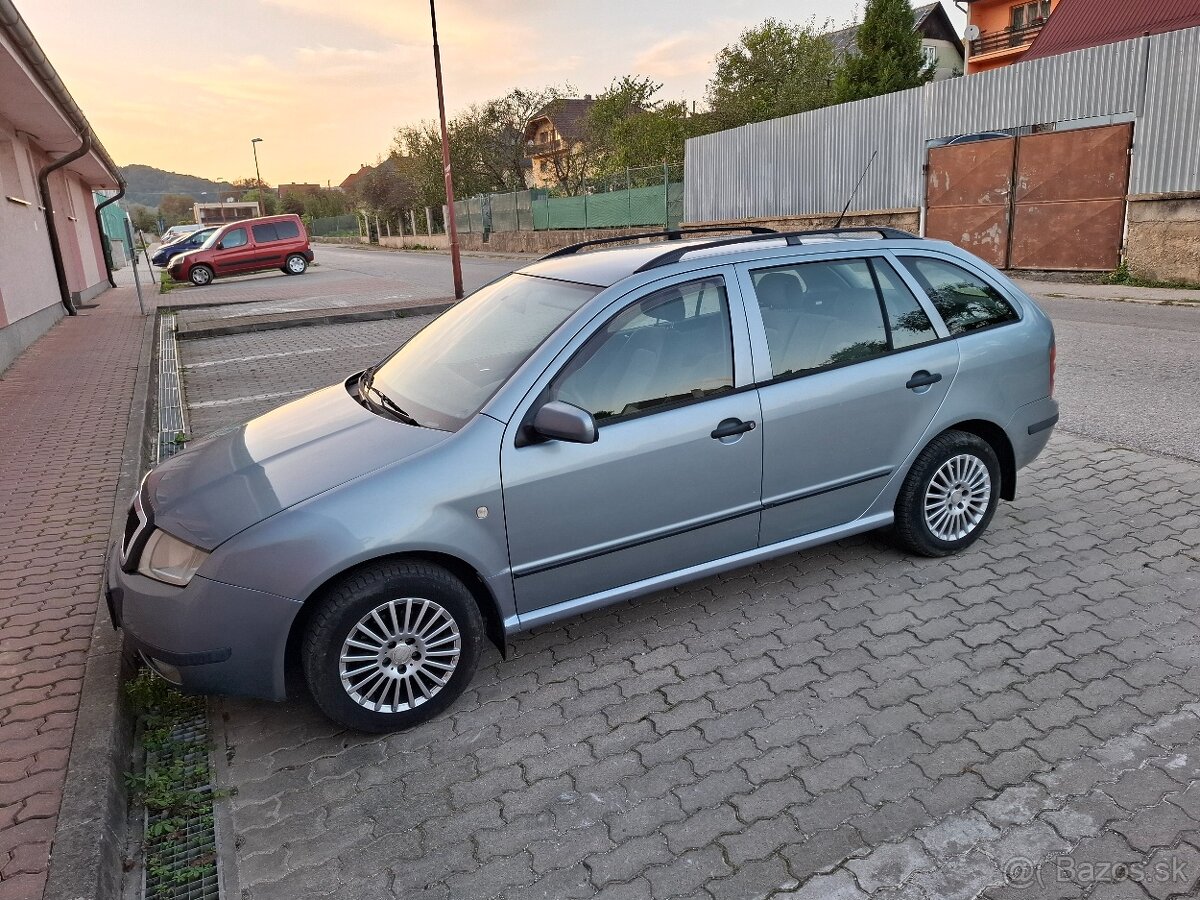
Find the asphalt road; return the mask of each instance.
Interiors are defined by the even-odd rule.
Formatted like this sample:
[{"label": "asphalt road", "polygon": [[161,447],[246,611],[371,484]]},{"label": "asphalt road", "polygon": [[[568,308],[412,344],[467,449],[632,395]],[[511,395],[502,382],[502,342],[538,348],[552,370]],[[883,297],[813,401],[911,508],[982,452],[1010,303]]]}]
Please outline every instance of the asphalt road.
[{"label": "asphalt road", "polygon": [[1038,301],[1055,323],[1058,360],[1056,394],[1061,406],[1060,430],[1137,449],[1200,462],[1200,305],[1166,306],[1085,299],[1045,298]]},{"label": "asphalt road", "polygon": [[[185,284],[176,286],[170,291],[168,304],[175,307],[229,303],[228,314],[238,316],[305,309],[336,308],[451,297],[453,292],[450,258],[442,253],[381,251],[328,244],[314,244],[315,264],[302,276],[292,277],[273,271],[232,278],[219,278],[211,285],[200,288]],[[463,256],[462,266],[465,291],[469,292],[525,263],[523,259],[478,256]]]}]

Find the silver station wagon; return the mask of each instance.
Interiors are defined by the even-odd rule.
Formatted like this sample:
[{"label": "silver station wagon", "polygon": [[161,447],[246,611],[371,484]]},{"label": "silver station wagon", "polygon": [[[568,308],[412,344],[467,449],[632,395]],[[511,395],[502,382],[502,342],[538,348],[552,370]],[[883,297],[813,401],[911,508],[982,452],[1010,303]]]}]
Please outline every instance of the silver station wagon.
[{"label": "silver station wagon", "polygon": [[1014,499],[1017,473],[1042,451],[1057,420],[1054,334],[1047,316],[1004,275],[956,247],[890,229],[724,234],[675,232],[614,248],[598,240],[560,250],[484,287],[439,317],[380,364],[204,441],[150,471],[134,499],[124,537],[109,565],[109,611],[150,667],[188,689],[283,699],[287,661],[298,660],[317,705],[334,721],[358,730],[383,731],[413,726],[448,707],[471,680],[485,638],[503,647],[507,635],[694,579],[886,526],[902,547],[933,557],[965,549],[986,530],[1000,498]]}]

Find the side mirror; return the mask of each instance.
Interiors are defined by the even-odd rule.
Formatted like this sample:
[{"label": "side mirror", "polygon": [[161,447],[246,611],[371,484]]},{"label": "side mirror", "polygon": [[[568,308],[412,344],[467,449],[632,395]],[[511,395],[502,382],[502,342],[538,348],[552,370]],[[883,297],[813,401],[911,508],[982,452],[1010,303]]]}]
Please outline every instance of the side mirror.
[{"label": "side mirror", "polygon": [[589,444],[598,441],[598,431],[593,416],[583,409],[561,401],[550,401],[539,409],[532,422],[532,430],[540,437],[576,443]]}]

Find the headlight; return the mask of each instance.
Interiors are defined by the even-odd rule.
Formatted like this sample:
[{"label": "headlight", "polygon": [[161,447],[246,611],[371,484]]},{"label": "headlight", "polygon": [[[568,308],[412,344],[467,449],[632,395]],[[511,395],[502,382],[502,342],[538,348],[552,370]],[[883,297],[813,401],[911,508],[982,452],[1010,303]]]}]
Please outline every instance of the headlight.
[{"label": "headlight", "polygon": [[176,538],[160,530],[154,530],[142,551],[137,571],[143,575],[173,585],[184,586],[188,584],[209,553]]}]

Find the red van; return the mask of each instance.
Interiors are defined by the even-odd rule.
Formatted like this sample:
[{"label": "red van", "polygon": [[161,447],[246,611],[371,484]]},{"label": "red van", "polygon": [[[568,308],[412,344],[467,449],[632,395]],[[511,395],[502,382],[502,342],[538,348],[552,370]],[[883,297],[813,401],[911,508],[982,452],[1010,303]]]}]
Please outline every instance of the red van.
[{"label": "red van", "polygon": [[290,276],[303,274],[314,257],[303,222],[295,213],[242,220],[227,224],[216,231],[197,249],[172,258],[168,265],[168,272],[174,281],[188,281],[197,286],[208,285],[215,277],[244,274],[278,268]]}]

